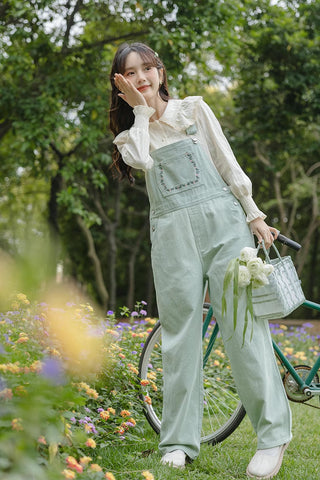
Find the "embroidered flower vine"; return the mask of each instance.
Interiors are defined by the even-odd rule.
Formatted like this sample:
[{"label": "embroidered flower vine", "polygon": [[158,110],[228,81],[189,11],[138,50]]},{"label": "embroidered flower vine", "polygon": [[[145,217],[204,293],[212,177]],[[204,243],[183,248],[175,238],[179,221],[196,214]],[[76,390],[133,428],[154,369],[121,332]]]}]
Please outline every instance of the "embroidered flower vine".
[{"label": "embroidered flower vine", "polygon": [[[252,289],[261,287],[265,285],[269,284],[268,276],[273,272],[274,268],[271,264],[266,264],[261,258],[257,256],[258,248],[245,247],[240,251],[240,255],[229,262],[224,279],[222,301],[222,316],[226,316],[227,308],[226,293],[229,287],[233,284],[233,325],[236,330],[239,295],[246,289],[247,304],[246,308],[243,335],[243,344],[247,330],[250,312],[251,319],[253,319],[252,292]],[[252,336],[253,329],[250,334]]]}]

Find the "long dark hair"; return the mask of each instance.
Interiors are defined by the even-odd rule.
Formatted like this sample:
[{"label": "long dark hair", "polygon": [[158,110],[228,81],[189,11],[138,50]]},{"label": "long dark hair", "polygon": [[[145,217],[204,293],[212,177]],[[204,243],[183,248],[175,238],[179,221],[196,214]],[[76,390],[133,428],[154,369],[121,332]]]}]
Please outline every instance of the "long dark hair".
[{"label": "long dark hair", "polygon": [[[155,67],[159,70],[163,69],[163,74],[162,83],[159,87],[159,94],[162,99],[167,102],[170,97],[168,91],[166,70],[162,62],[154,51],[148,46],[139,42],[129,44],[124,42],[118,49],[114,58],[110,75],[110,80],[112,88],[111,95],[110,120],[110,128],[115,137],[121,132],[130,128],[134,122],[134,117],[133,108],[119,96],[120,90],[115,86],[114,79],[115,72],[123,74],[125,70],[125,64],[127,56],[132,52],[136,52],[141,57],[143,61]],[[132,184],[134,180],[131,171],[131,167],[125,164],[119,151],[115,144],[112,156],[113,163],[112,164],[113,169],[120,173],[121,179],[127,177]]]}]

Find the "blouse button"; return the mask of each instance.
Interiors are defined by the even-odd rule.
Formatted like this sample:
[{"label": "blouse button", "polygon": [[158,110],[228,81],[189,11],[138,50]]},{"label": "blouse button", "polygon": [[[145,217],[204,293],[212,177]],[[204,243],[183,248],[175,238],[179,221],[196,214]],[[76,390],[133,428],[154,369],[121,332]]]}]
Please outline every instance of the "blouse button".
[{"label": "blouse button", "polygon": [[227,187],[223,187],[223,190],[226,191],[229,189]]},{"label": "blouse button", "polygon": [[235,206],[238,206],[238,202],[235,201],[233,202]]}]

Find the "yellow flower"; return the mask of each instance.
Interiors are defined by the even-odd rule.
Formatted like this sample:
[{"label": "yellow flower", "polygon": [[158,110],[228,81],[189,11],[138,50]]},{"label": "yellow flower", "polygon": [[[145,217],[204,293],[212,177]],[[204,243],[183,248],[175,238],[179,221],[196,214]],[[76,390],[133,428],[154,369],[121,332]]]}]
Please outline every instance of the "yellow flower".
[{"label": "yellow flower", "polygon": [[131,371],[132,372],[135,374],[138,374],[139,373],[137,369],[138,368],[133,367],[135,366],[130,366],[129,368]]},{"label": "yellow flower", "polygon": [[285,347],[284,351],[285,351],[286,354],[292,355],[294,350],[292,347]]},{"label": "yellow flower", "polygon": [[156,320],[149,317],[148,318],[147,316],[146,321],[152,325],[154,325],[156,322]]},{"label": "yellow flower", "polygon": [[97,391],[95,389],[89,388],[84,392],[88,395],[88,396],[92,398],[97,399],[99,395]]},{"label": "yellow flower", "polygon": [[105,479],[110,480],[116,480],[116,479],[112,473],[111,472],[107,472],[105,475]]},{"label": "yellow flower", "polygon": [[102,468],[97,464],[91,464],[90,469],[93,471],[97,472],[102,471]]},{"label": "yellow flower", "polygon": [[281,328],[279,329],[286,330],[289,328],[285,325],[281,324],[280,327]]},{"label": "yellow flower", "polygon": [[133,424],[135,426],[136,425],[136,421],[132,418],[129,418],[128,421],[129,422]]},{"label": "yellow flower", "polygon": [[21,293],[20,293],[16,295],[17,299],[18,300],[23,303],[28,304],[30,304],[30,301],[28,300],[26,295]]},{"label": "yellow flower", "polygon": [[110,407],[107,409],[108,412],[114,415],[116,412],[114,408]]},{"label": "yellow flower", "polygon": [[76,475],[75,472],[72,471],[68,469],[66,469],[62,471],[62,473],[66,479],[75,479]]},{"label": "yellow flower", "polygon": [[152,473],[148,471],[143,471],[142,474],[142,476],[144,476],[146,480],[154,480],[154,477]]},{"label": "yellow flower", "polygon": [[22,428],[21,421],[22,421],[21,418],[17,418],[13,419],[11,423],[13,431],[14,430],[19,431],[23,431],[23,426]]},{"label": "yellow flower", "polygon": [[109,412],[105,411],[101,411],[100,413],[100,417],[104,420],[108,420],[110,417],[110,416]]},{"label": "yellow flower", "polygon": [[84,466],[91,462],[92,460],[92,458],[87,456],[85,456],[81,458],[80,459],[79,463]]},{"label": "yellow flower", "polygon": [[90,438],[86,441],[85,445],[88,447],[92,448],[96,448],[96,442],[91,438]]}]

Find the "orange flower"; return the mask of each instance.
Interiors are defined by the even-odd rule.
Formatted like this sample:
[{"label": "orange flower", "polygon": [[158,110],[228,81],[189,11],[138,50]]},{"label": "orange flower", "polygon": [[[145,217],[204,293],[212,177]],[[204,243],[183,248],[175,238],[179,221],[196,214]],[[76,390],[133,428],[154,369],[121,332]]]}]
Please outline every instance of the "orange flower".
[{"label": "orange flower", "polygon": [[146,386],[149,385],[150,381],[149,383],[149,380],[144,379],[140,381],[140,383],[142,386]]},{"label": "orange flower", "polygon": [[84,466],[85,466],[92,461],[92,458],[87,456],[83,456],[85,457],[80,458],[80,464]]},{"label": "orange flower", "polygon": [[45,445],[47,444],[46,440],[44,436],[40,436],[38,439],[38,443]]},{"label": "orange flower", "polygon": [[152,402],[150,397],[147,395],[144,397],[144,401],[148,404],[151,405]]},{"label": "orange flower", "polygon": [[130,416],[131,414],[130,412],[126,410],[122,410],[120,414],[122,417]]},{"label": "orange flower", "polygon": [[85,445],[88,447],[92,448],[96,448],[96,442],[91,438],[90,438],[86,441]]},{"label": "orange flower", "polygon": [[97,464],[91,464],[90,469],[93,471],[97,472],[102,471],[102,468]]},{"label": "orange flower", "polygon": [[22,336],[15,342],[18,343],[25,343],[30,339],[26,336]]},{"label": "orange flower", "polygon": [[77,471],[78,473],[82,473],[83,472],[83,468],[77,461],[74,457],[70,456],[69,455],[66,459],[67,464],[68,468]]},{"label": "orange flower", "polygon": [[110,407],[107,409],[108,412],[114,415],[116,412],[114,408]]}]

